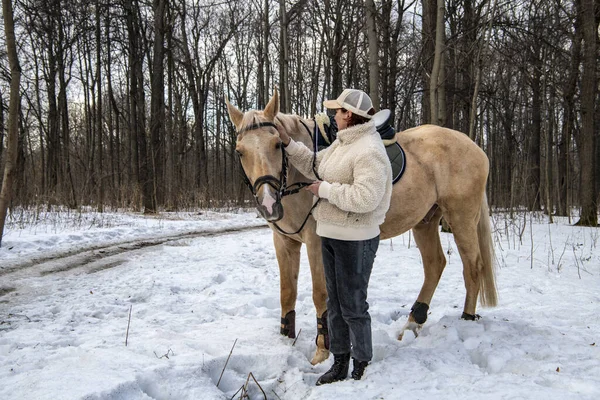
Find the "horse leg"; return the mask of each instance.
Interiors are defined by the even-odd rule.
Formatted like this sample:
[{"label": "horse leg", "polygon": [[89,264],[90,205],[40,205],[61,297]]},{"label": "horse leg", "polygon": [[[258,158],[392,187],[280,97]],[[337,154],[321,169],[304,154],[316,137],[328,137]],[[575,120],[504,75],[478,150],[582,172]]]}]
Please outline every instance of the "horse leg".
[{"label": "horse leg", "polygon": [[454,237],[463,265],[463,276],[466,290],[466,294],[462,317],[461,318],[468,320],[475,320],[481,318],[476,313],[477,302],[482,276],[483,262],[478,240],[477,225],[478,215],[472,215],[472,212],[461,214],[455,211],[449,215],[447,219],[453,233]]},{"label": "horse leg", "polygon": [[301,243],[277,232],[273,232],[273,239],[280,272],[280,292],[281,314],[281,326],[280,333],[291,338],[295,338],[295,306],[297,298],[297,287],[300,259],[300,253]]},{"label": "horse leg", "polygon": [[424,282],[417,299],[411,309],[408,320],[401,330],[398,339],[402,340],[405,330],[412,330],[416,337],[422,326],[426,320],[430,302],[436,289],[446,264],[446,260],[443,251],[440,240],[439,231],[439,224],[442,214],[441,210],[437,209],[435,213],[427,223],[423,222],[418,224],[412,229],[416,243],[421,254],[424,270]]},{"label": "horse leg", "polygon": [[323,266],[321,243],[321,239],[316,234],[310,236],[306,241],[307,250],[311,272],[313,301],[317,312],[317,335],[315,340],[317,349],[311,363],[315,365],[329,358],[329,337],[328,332],[326,303],[327,295],[325,278]]}]

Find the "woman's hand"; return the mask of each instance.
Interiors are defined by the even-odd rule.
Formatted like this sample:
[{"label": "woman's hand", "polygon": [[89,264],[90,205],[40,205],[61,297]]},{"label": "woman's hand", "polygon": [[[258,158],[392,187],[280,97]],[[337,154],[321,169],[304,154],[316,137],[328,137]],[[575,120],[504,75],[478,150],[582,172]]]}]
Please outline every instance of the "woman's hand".
[{"label": "woman's hand", "polygon": [[314,181],[314,182],[305,188],[305,190],[307,190],[311,192],[314,196],[319,197],[318,193],[321,182],[322,181]]},{"label": "woman's hand", "polygon": [[279,130],[278,128],[279,136],[284,146],[287,146],[290,142],[291,139],[289,135],[284,130],[280,128]]}]

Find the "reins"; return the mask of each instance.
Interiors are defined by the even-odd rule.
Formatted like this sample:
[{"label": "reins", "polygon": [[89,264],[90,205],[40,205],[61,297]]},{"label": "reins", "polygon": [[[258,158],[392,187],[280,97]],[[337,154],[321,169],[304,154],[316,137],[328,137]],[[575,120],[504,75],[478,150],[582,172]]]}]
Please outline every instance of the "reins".
[{"label": "reins", "polygon": [[[283,146],[281,146],[282,158],[282,165],[279,179],[271,175],[265,175],[257,178],[254,184],[251,183],[241,163],[241,159],[238,157],[244,182],[253,195],[258,205],[258,198],[256,194],[259,189],[262,185],[267,184],[277,191],[277,201],[280,202],[283,197],[297,193],[302,189],[312,184],[312,182],[297,182],[287,187],[288,157]],[[312,206],[299,229],[294,232],[287,232],[278,226],[275,222],[271,222],[280,233],[288,235],[293,235],[299,233],[303,229],[313,210],[319,202],[320,197]],[[237,132],[238,135],[245,132],[258,129],[264,127],[272,127],[277,129],[276,125],[271,122],[262,122],[250,125],[243,128]],[[320,179],[316,171],[316,157],[317,147],[316,143],[313,139],[313,135],[307,125],[301,119],[300,121],[306,129],[313,143],[313,172],[318,179]]]}]

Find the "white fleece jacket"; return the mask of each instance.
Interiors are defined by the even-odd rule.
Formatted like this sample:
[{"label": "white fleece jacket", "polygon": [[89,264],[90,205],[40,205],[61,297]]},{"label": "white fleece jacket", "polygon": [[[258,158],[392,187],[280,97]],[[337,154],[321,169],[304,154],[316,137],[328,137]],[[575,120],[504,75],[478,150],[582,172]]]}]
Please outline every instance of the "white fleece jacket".
[{"label": "white fleece jacket", "polygon": [[[373,122],[368,122],[339,131],[336,140],[327,148],[317,153],[316,162],[316,170],[322,182],[319,189],[319,195],[322,199],[312,213],[317,223],[317,232],[319,236],[342,240],[365,240],[373,238],[380,233],[379,225],[383,223],[390,204],[392,188],[392,169],[383,144]],[[301,173],[310,178],[317,179],[313,172],[313,151],[303,144],[291,140],[286,149],[292,163]]]}]

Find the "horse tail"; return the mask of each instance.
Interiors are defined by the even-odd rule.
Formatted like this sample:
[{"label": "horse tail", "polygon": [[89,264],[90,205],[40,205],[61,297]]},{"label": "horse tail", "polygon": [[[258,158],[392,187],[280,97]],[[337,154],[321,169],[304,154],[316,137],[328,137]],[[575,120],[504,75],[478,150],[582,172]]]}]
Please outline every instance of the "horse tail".
[{"label": "horse tail", "polygon": [[495,275],[495,265],[494,261],[495,257],[492,237],[488,203],[486,194],[484,193],[480,209],[480,216],[477,228],[479,246],[482,262],[482,267],[480,281],[480,299],[482,306],[493,307],[497,305],[498,299]]}]

